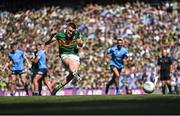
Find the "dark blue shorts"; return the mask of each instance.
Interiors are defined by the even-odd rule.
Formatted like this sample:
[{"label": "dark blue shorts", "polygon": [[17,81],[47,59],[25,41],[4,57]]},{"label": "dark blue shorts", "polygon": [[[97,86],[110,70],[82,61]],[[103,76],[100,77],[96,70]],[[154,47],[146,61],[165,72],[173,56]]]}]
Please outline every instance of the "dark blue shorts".
[{"label": "dark blue shorts", "polygon": [[160,79],[161,81],[165,81],[170,80],[170,73],[165,72],[161,72],[160,75]]},{"label": "dark blue shorts", "polygon": [[35,77],[36,73],[37,75],[38,69],[34,68],[33,68],[31,70],[31,77]]},{"label": "dark blue shorts", "polygon": [[47,69],[38,69],[37,74],[44,76],[47,76]]},{"label": "dark blue shorts", "polygon": [[16,75],[25,73],[25,71],[23,70],[12,70],[12,74]]},{"label": "dark blue shorts", "polygon": [[116,66],[112,65],[110,65],[111,70],[113,70],[113,68],[114,68],[118,69],[119,75],[121,72],[122,68],[117,68]]}]

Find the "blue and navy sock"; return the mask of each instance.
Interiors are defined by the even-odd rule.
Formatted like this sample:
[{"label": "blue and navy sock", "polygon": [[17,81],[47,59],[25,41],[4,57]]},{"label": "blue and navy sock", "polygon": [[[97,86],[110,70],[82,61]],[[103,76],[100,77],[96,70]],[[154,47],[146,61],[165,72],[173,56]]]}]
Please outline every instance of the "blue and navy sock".
[{"label": "blue and navy sock", "polygon": [[120,94],[119,90],[119,86],[115,86],[116,88],[116,94]]}]

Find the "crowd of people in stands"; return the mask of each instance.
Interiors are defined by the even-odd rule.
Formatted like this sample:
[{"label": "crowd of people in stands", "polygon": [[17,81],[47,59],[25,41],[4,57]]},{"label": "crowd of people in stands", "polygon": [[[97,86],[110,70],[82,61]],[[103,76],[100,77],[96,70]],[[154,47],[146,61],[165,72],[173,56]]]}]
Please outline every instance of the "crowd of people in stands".
[{"label": "crowd of people in stands", "polygon": [[[87,39],[86,44],[79,54],[81,59],[80,73],[82,80],[77,82],[75,85],[69,84],[64,88],[72,88],[72,87],[84,89],[104,89],[106,84],[111,76],[110,70],[108,64],[109,59],[104,54],[107,49],[113,44],[118,37],[123,37],[125,44],[129,52],[129,57],[130,63],[125,65],[120,76],[120,85],[121,89],[137,89],[141,88],[143,83],[148,80],[153,81],[158,76],[157,71],[157,58],[161,55],[160,50],[163,48],[168,48],[169,54],[173,61],[173,72],[171,75],[172,85],[180,84],[180,13],[179,11],[180,3],[176,2],[170,3],[164,3],[164,5],[153,5],[141,2],[128,3],[122,4],[112,4],[106,5],[90,4],[75,10],[71,7],[51,6],[47,6],[37,9],[33,9],[21,10],[16,12],[0,11],[0,69],[2,69],[8,60],[8,53],[10,49],[10,44],[15,41],[17,41],[20,49],[25,51],[29,59],[31,59],[36,42],[40,41],[44,42],[48,40],[52,29],[61,30],[65,28],[67,23],[71,21],[76,23],[78,26],[78,30],[87,34]],[[67,72],[61,62],[60,64],[59,53],[57,48],[54,47],[48,50],[48,75],[51,80],[63,80],[67,74]],[[0,85],[3,90],[7,88],[9,75],[8,70],[4,71],[0,70]],[[28,78],[30,79],[31,72],[27,68]],[[157,86],[161,86],[160,82]]]}]

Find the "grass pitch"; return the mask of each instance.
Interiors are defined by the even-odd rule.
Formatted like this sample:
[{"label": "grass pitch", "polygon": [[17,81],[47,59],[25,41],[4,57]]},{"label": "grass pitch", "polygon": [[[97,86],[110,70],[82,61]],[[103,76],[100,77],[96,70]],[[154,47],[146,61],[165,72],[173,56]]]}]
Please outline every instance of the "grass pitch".
[{"label": "grass pitch", "polygon": [[94,96],[37,96],[5,97],[0,97],[0,114],[22,114],[26,115],[31,114],[43,114],[41,115],[50,114],[71,114],[69,115],[76,114],[92,114],[90,115],[97,114],[180,114],[180,96],[168,95],[170,96],[156,95],[132,95],[114,96],[110,96],[106,95],[102,96],[96,96],[92,95]]}]

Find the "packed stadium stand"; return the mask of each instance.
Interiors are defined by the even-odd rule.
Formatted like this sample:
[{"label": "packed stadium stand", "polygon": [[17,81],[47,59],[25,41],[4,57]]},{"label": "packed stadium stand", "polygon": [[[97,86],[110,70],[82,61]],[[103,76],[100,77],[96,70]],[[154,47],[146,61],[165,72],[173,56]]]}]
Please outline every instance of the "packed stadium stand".
[{"label": "packed stadium stand", "polygon": [[[148,80],[153,82],[157,76],[157,59],[160,55],[161,48],[165,47],[169,49],[169,55],[173,61],[173,72],[171,75],[171,82],[173,86],[180,85],[180,4],[177,0],[172,1],[164,0],[144,0],[146,1],[138,0],[136,1],[132,0],[128,1],[124,0],[48,0],[0,0],[0,68],[3,68],[8,59],[7,55],[10,49],[10,43],[16,41],[19,43],[20,49],[25,51],[29,59],[32,57],[32,53],[36,42],[41,41],[47,41],[50,36],[51,29],[55,28],[61,30],[65,28],[66,24],[70,21],[75,22],[78,26],[78,30],[87,34],[87,41],[85,46],[79,53],[81,60],[80,73],[82,77],[82,80],[74,84],[69,84],[63,88],[67,90],[72,89],[82,90],[96,89],[100,90],[105,88],[106,84],[111,76],[110,69],[108,65],[109,59],[104,56],[105,51],[111,46],[119,36],[123,37],[125,41],[125,45],[128,49],[129,53],[130,64],[125,65],[120,76],[120,87],[122,91],[124,90],[128,91],[127,94],[132,94],[132,90],[138,90],[142,89],[142,84]],[[48,53],[48,66],[49,70],[48,75],[52,81],[57,80],[61,81],[67,73],[59,58],[57,47],[52,47]],[[8,81],[9,73],[7,69],[5,72],[0,71],[0,87],[1,91],[8,91]],[[156,90],[161,88],[161,83],[158,83]],[[29,80],[31,72],[27,71]],[[46,91],[46,86],[42,88]]]}]

